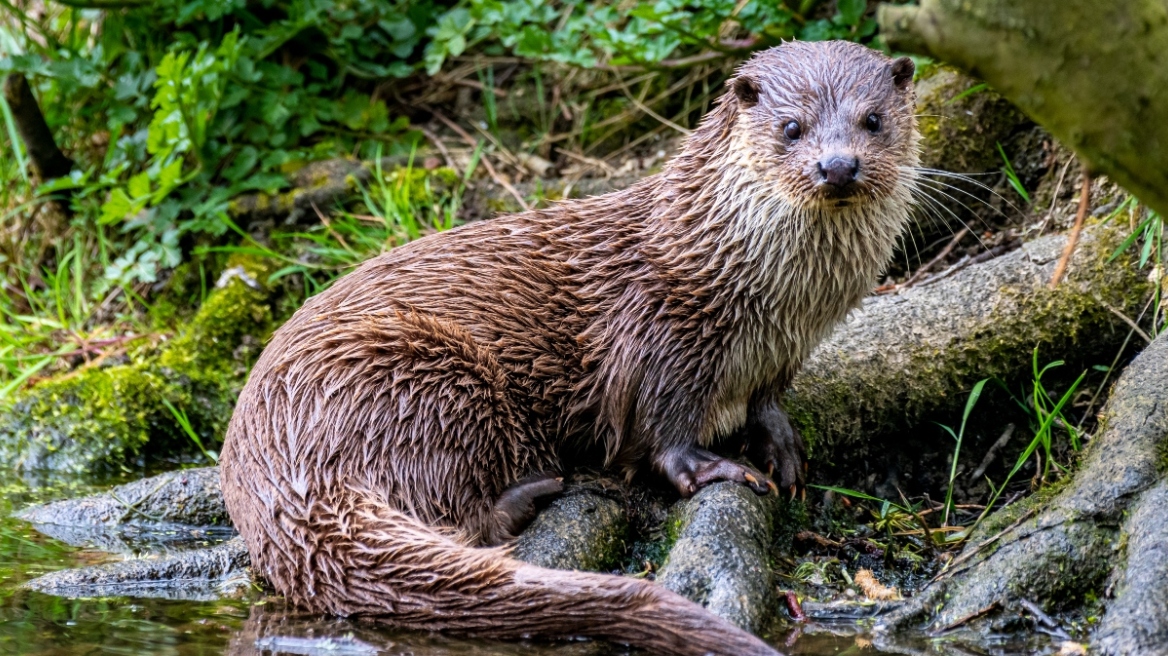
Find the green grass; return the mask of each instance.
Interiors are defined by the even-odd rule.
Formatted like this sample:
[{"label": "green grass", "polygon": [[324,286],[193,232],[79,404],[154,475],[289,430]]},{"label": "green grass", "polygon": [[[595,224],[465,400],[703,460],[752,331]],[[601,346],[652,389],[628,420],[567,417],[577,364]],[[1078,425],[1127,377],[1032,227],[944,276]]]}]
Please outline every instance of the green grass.
[{"label": "green grass", "polygon": [[202,440],[194,429],[190,420],[185,411],[176,407],[167,399],[162,399],[162,403],[172,415],[183,432],[206,458],[213,464],[217,464],[219,457],[217,451],[210,451],[205,448]]},{"label": "green grass", "polygon": [[481,156],[481,147],[475,150],[466,171],[460,176],[449,170],[432,172],[414,168],[412,161],[405,167],[390,171],[382,170],[379,157],[374,160],[371,182],[358,188],[360,201],[350,207],[341,208],[330,217],[323,212],[318,213],[318,223],[305,229],[290,231],[274,231],[270,236],[270,245],[264,245],[224,217],[241,241],[241,245],[202,248],[201,252],[219,252],[257,255],[274,260],[283,265],[271,274],[269,283],[292,277],[301,284],[307,297],[323,291],[337,278],[372,257],[431,233],[447,230],[457,225],[462,196]]},{"label": "green grass", "polygon": [[963,413],[961,425],[958,432],[954,432],[951,427],[944,425],[939,425],[955,439],[955,446],[951,461],[951,466],[945,500],[942,526],[948,526],[949,517],[953,508],[953,488],[962,444],[968,419],[971,412],[989,379],[987,378],[976,383],[969,396]]},{"label": "green grass", "polygon": [[1031,200],[1030,194],[1025,188],[1012,165],[1001,144],[997,143],[997,149],[1003,161],[1003,171],[1010,185],[1020,197],[1024,200],[1026,204],[1030,204]]},{"label": "green grass", "polygon": [[1160,334],[1168,323],[1168,311],[1163,302],[1166,251],[1165,234],[1165,222],[1162,216],[1152,210],[1142,207],[1134,197],[1129,197],[1104,219],[1104,223],[1126,214],[1135,227],[1128,236],[1115,250],[1108,259],[1110,263],[1137,244],[1140,250],[1138,264],[1141,269],[1152,263],[1152,275],[1157,276],[1161,283],[1154,290],[1152,302],[1152,317],[1150,335],[1154,337]]},{"label": "green grass", "polygon": [[[46,248],[41,253],[29,248],[10,249],[3,264],[6,283],[0,289],[0,402],[39,376],[74,367],[67,360],[83,364],[100,362],[106,356],[123,350],[132,342],[152,333],[145,308],[131,289],[111,287],[102,275],[112,249],[101,226],[74,226],[51,244],[47,238],[38,245]],[[107,315],[99,319],[94,314],[99,309]]]}]

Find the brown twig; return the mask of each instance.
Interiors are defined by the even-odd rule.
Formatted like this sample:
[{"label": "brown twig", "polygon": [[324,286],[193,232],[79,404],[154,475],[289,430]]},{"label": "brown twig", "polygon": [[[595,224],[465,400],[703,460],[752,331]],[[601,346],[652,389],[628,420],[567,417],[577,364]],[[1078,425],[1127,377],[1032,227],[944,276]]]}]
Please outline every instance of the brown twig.
[{"label": "brown twig", "polygon": [[4,97],[10,107],[15,126],[38,176],[44,182],[67,175],[73,167],[73,161],[64,154],[57,145],[48,126],[38,103],[24,75],[17,73],[10,73],[4,81],[3,89]]},{"label": "brown twig", "polygon": [[641,99],[635,98],[627,85],[623,83],[623,79],[618,78],[621,82],[621,89],[626,97],[639,109],[644,113],[655,119],[659,122],[671,128],[684,135],[690,135],[692,131],[678,124],[663,116],[644,104]]},{"label": "brown twig", "polygon": [[904,282],[899,285],[895,285],[879,290],[879,294],[892,293],[911,286],[917,282],[937,264],[941,262],[948,257],[960,242],[970,231],[968,227],[963,227],[942,250],[939,254],[920,267]]},{"label": "brown twig", "polygon": [[1074,157],[1069,157],[1066,163],[1061,170],[1054,192],[1051,198],[1051,203],[1037,231],[1038,234],[1042,234],[1045,230],[1052,216],[1060,194],[1066,174],[1069,168],[1070,164],[1074,162]]},{"label": "brown twig", "polygon": [[1126,324],[1147,343],[1151,344],[1153,340],[1149,334],[1139,327],[1138,323],[1130,318],[1117,308],[1106,302],[1096,293],[1096,299],[1101,305],[1112,313]]},{"label": "brown twig", "polygon": [[812,542],[822,548],[837,549],[844,547],[843,543],[838,542],[814,532],[808,530],[804,530],[799,532],[795,535],[795,539],[802,542]]},{"label": "brown twig", "polygon": [[969,266],[978,264],[1000,256],[1012,250],[1021,244],[1021,240],[1015,239],[1006,242],[982,252],[972,257],[966,256],[944,271],[917,283],[918,286],[930,285],[944,279]]},{"label": "brown twig", "polygon": [[455,164],[444,142],[432,131],[425,127],[419,128],[423,134],[440,152],[449,168],[455,169]]},{"label": "brown twig", "polygon": [[[433,82],[445,83],[458,86],[462,86],[474,89],[484,93],[488,90],[482,82],[461,78],[455,78],[440,73],[432,77]],[[506,98],[509,94],[504,90],[493,86],[489,91],[498,98]]]},{"label": "brown twig", "polygon": [[996,609],[999,605],[999,601],[995,601],[985,607],[977,610],[943,627],[934,633],[935,635],[950,631],[970,622],[986,615]]},{"label": "brown twig", "polygon": [[970,550],[950,562],[948,568],[935,576],[930,582],[930,584],[952,575],[956,573],[957,567],[975,556],[982,550],[1016,528],[1036,513],[1036,509],[1033,508],[1027,511],[1010,525],[998,533],[983,541]]},{"label": "brown twig", "polygon": [[[518,191],[508,182],[498,174],[485,154],[481,154],[480,160],[491,178],[508,192],[518,203],[524,211],[530,210],[530,206]],[[459,125],[435,109],[430,108],[431,113],[445,125],[461,137],[472,148],[477,147],[478,142]]]},{"label": "brown twig", "polygon": [[1078,210],[1073,227],[1069,236],[1067,244],[1053,274],[1050,284],[1051,289],[1055,289],[1063,277],[1077,244],[1090,203],[1090,197],[1091,175],[1088,169],[1084,166],[1082,176],[1082,188]]},{"label": "brown twig", "polygon": [[1011,438],[1015,429],[1015,425],[1010,422],[1006,427],[1002,434],[989,449],[979,465],[969,477],[971,483],[979,480],[995,459],[998,453],[1008,442]]}]

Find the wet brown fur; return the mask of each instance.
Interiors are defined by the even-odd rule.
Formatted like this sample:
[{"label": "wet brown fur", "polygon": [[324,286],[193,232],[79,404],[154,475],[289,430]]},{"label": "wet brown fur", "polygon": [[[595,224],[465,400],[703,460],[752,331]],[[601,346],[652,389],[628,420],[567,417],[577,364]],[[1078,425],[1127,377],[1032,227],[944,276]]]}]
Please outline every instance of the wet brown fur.
[{"label": "wet brown fur", "polygon": [[[596,636],[676,655],[777,653],[761,641],[650,582],[607,575],[543,570],[513,560],[497,547],[530,518],[533,497],[557,491],[562,452],[570,447],[599,445],[608,464],[629,474],[647,468],[669,477],[684,495],[716,479],[747,480],[762,473],[703,451],[720,438],[747,431],[754,461],[790,485],[801,475],[801,455],[777,399],[812,348],[868,292],[891,253],[908,213],[918,148],[909,67],[852,43],[792,43],[757,54],[741,68],[724,96],[665,170],[622,191],[468,225],[413,242],[369,261],[305,304],[275,335],[251,374],[231,422],[222,454],[222,481],[230,514],[249,547],[254,565],[289,601],[313,611],[343,615],[378,615],[399,626],[502,638]],[[855,193],[844,201],[828,195],[815,181],[815,164],[825,152],[853,152],[862,163]],[[883,133],[863,132],[864,117],[875,111],[884,117]],[[798,119],[804,134],[795,142],[784,137],[783,125]]]}]

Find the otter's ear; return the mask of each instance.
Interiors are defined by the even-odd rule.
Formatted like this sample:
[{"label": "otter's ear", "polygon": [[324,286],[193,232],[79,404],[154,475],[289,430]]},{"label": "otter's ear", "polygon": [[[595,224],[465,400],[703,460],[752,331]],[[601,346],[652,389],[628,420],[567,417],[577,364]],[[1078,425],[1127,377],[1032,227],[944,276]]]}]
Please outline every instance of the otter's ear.
[{"label": "otter's ear", "polygon": [[902,57],[893,61],[890,68],[894,84],[898,89],[905,89],[912,82],[915,72],[915,64],[909,57]]},{"label": "otter's ear", "polygon": [[743,108],[748,108],[757,104],[759,100],[759,88],[756,81],[746,76],[739,76],[733,80],[731,84],[733,92],[738,100],[739,106]]}]

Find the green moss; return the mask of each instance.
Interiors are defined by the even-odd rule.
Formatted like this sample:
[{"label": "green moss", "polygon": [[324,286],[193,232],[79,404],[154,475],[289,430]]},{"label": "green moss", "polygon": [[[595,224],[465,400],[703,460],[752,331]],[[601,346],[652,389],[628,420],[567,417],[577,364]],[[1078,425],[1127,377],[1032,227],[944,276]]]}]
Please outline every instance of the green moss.
[{"label": "green moss", "polygon": [[158,365],[184,371],[195,369],[225,369],[225,363],[233,360],[235,350],[258,331],[265,335],[270,328],[272,313],[268,301],[268,292],[265,283],[272,272],[271,260],[239,257],[228,261],[226,270],[230,278],[222,289],[210,294],[187,328],[159,352]]},{"label": "green moss", "polygon": [[[1068,475],[1054,482],[1043,486],[1032,494],[989,515],[978,527],[968,541],[972,544],[977,544],[1001,532],[1032,510],[1036,511],[1042,508],[1068,485],[1073,477]],[[991,547],[991,552],[996,547]]]},{"label": "green moss", "polygon": [[808,514],[807,504],[799,500],[782,500],[774,504],[777,508],[773,515],[773,526],[775,527],[772,546],[774,552],[782,554],[795,553],[794,545],[795,537],[799,532],[810,529],[812,524],[811,519]]},{"label": "green moss", "polygon": [[800,433],[803,439],[808,459],[814,458],[815,446],[819,439],[819,435],[816,426],[816,416],[806,407],[796,403],[789,403],[786,408],[790,422]]},{"label": "green moss", "polygon": [[918,125],[921,136],[923,166],[958,172],[977,172],[999,169],[1002,164],[996,148],[997,143],[1004,142],[1022,125],[1029,124],[1029,120],[1007,100],[991,90],[976,90],[979,81],[947,66],[937,65],[922,71],[916,84],[917,94]]},{"label": "green moss", "polygon": [[162,400],[186,413],[194,429],[208,446],[221,438],[245,376],[272,324],[266,289],[256,284],[270,273],[262,262],[234,259],[227,268],[243,274],[228,278],[223,288],[214,291],[182,332],[163,346],[156,355],[132,364],[85,370],[42,382],[0,411],[0,458],[26,469],[54,469],[80,472],[116,468],[143,460],[147,455],[191,450],[192,445]]}]

